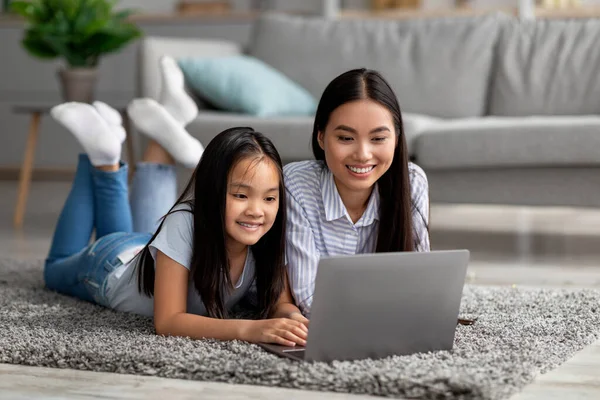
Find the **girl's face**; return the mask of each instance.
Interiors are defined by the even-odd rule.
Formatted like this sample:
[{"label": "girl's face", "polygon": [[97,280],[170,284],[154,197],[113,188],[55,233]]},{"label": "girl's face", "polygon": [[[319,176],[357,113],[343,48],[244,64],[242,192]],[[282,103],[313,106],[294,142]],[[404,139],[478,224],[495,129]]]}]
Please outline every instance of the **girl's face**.
[{"label": "girl's face", "polygon": [[273,162],[269,158],[265,157],[258,161],[254,158],[241,159],[229,174],[226,200],[225,227],[227,238],[226,248],[230,251],[240,250],[247,246],[256,244],[263,235],[269,231],[275,221],[279,207],[279,192],[280,180],[278,170]]},{"label": "girl's face", "polygon": [[318,139],[320,147],[324,150],[326,163],[334,176],[339,192],[370,190],[380,177],[388,170],[392,163],[397,141],[392,115],[387,108],[370,99],[364,99],[343,104],[332,112],[325,130],[319,133]]}]

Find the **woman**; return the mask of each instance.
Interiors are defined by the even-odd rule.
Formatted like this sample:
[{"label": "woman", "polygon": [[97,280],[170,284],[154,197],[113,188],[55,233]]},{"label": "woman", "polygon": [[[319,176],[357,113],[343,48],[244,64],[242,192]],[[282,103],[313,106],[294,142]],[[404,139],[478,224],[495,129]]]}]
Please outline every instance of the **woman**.
[{"label": "woman", "polygon": [[378,72],[365,69],[355,69],[338,76],[327,86],[318,105],[313,129],[312,144],[315,160],[292,163],[285,166],[284,171],[287,199],[288,218],[286,251],[290,283],[297,305],[306,317],[310,314],[319,257],[379,252],[430,251],[428,227],[429,213],[428,183],[423,171],[408,160],[400,108],[396,97],[390,86]]}]

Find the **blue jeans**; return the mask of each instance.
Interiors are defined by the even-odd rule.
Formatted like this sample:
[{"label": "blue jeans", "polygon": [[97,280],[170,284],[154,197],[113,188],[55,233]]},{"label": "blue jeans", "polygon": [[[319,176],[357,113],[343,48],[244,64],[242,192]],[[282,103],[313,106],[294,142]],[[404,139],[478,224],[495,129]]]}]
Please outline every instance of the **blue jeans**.
[{"label": "blue jeans", "polygon": [[[47,287],[61,293],[106,306],[105,294],[107,277],[116,268],[121,265],[118,255],[131,248],[147,244],[157,226],[161,217],[165,215],[177,200],[176,168],[169,165],[146,163],[138,164],[132,184],[130,199],[127,182],[128,168],[123,163],[117,172],[102,171],[93,167],[90,163],[87,155],[81,154],[72,187],[58,220],[51,246],[44,268],[44,278]],[[90,240],[94,229],[96,241],[90,245]]]}]

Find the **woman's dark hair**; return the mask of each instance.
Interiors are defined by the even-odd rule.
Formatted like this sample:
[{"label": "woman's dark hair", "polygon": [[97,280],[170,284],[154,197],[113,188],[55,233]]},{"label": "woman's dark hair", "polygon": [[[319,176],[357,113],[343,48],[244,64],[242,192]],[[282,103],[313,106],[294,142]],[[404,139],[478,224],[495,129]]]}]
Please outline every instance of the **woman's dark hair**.
[{"label": "woman's dark hair", "polygon": [[[162,221],[149,243],[151,243],[160,231],[166,217],[175,212],[189,212],[193,213],[194,229],[190,277],[206,308],[208,316],[215,318],[226,318],[227,314],[224,303],[224,290],[233,289],[233,284],[230,278],[229,265],[225,244],[226,240],[225,220],[226,198],[230,173],[239,162],[249,158],[258,161],[265,159],[270,160],[278,170],[280,179],[279,190],[279,208],[272,228],[251,248],[256,264],[256,282],[259,308],[262,318],[271,314],[285,284],[285,268],[284,261],[286,206],[281,159],[272,142],[262,134],[247,127],[238,127],[225,130],[216,136],[207,146],[200,161],[182,194]],[[154,293],[155,264],[147,244],[140,255],[138,266],[138,290],[151,297]],[[174,210],[180,204],[187,204],[190,208]]]},{"label": "woman's dark hair", "polygon": [[318,138],[320,132],[324,133],[332,112],[342,105],[354,101],[366,99],[372,100],[387,108],[393,119],[396,135],[398,139],[391,166],[378,181],[378,186],[380,195],[379,228],[376,248],[376,252],[410,251],[414,250],[413,226],[411,212],[411,201],[407,151],[400,107],[396,96],[393,90],[384,78],[376,71],[361,68],[348,71],[335,78],[326,88],[323,93],[317,108],[312,137],[312,147],[315,159],[325,161],[325,151],[320,147]]}]

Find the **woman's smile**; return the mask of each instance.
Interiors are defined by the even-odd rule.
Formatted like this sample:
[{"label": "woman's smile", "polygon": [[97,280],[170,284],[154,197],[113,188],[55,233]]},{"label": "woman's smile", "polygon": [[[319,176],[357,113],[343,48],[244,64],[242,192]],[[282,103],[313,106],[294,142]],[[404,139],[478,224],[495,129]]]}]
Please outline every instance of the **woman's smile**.
[{"label": "woman's smile", "polygon": [[375,169],[376,165],[369,165],[365,166],[357,165],[346,165],[346,167],[352,174],[357,176],[360,177],[365,177],[367,176]]}]

